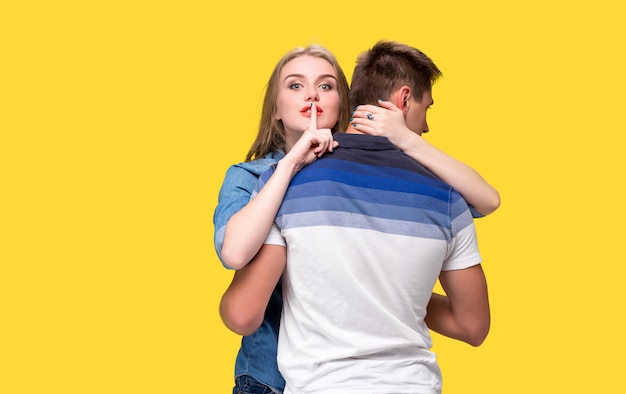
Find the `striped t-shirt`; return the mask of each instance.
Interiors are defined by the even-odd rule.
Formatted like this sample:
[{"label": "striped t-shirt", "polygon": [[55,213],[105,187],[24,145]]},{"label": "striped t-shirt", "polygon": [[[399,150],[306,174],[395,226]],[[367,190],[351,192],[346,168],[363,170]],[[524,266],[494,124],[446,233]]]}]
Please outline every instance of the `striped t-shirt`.
[{"label": "striped t-shirt", "polygon": [[[332,154],[328,154],[301,170],[292,180],[266,243],[287,245],[287,266],[283,276],[284,306],[279,337],[278,360],[280,369],[287,383],[285,393],[336,393],[347,392],[370,393],[440,393],[441,375],[434,353],[429,350],[432,344],[424,319],[431,293],[441,270],[463,269],[481,262],[471,212],[458,192],[399,150],[385,137],[341,133],[334,136],[339,145]],[[270,171],[260,176],[258,191],[271,175]]]}]

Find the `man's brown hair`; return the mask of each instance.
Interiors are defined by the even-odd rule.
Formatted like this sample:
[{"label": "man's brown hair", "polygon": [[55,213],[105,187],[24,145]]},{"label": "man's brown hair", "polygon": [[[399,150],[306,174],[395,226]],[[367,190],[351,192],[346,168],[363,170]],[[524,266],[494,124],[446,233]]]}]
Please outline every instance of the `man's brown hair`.
[{"label": "man's brown hair", "polygon": [[363,104],[377,104],[378,98],[387,100],[394,91],[404,85],[409,86],[413,92],[414,99],[419,102],[425,92],[430,91],[435,81],[442,76],[441,72],[430,58],[419,50],[402,43],[390,41],[379,41],[370,49],[358,55],[356,66],[352,78],[349,96],[351,108]]}]

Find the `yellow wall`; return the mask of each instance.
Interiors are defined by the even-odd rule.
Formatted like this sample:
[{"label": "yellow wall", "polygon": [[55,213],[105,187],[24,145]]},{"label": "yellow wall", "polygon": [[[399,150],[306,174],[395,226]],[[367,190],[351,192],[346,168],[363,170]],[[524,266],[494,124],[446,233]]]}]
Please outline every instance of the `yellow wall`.
[{"label": "yellow wall", "polygon": [[444,374],[444,393],[613,393],[623,386],[621,359],[624,353],[623,292],[624,178],[626,59],[624,48],[624,3],[618,0],[501,2],[496,0],[407,2],[276,1],[272,2],[198,1],[28,1],[2,2],[0,18],[0,392],[83,394],[229,393],[232,382],[232,368],[239,338],[222,327],[217,312],[218,298],[232,276],[218,262],[212,246],[212,214],[225,169],[244,157],[256,131],[264,85],[278,57],[293,47],[319,42],[335,52],[349,77],[357,54],[383,37],[415,45],[433,58],[445,75],[434,87],[435,106],[429,113],[429,141],[478,169],[502,193],[502,209],[478,223],[479,241],[490,286],[493,317],[492,333],[479,349],[437,336],[433,337]]}]

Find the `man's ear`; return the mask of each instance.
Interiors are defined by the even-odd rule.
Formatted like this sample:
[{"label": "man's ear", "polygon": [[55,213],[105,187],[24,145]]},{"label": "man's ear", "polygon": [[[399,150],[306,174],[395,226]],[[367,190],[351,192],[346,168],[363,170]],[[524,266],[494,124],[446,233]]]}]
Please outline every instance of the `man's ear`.
[{"label": "man's ear", "polygon": [[409,105],[409,101],[411,97],[411,89],[407,86],[402,86],[398,91],[398,101],[397,106],[401,111],[406,112],[406,110],[408,110]]}]

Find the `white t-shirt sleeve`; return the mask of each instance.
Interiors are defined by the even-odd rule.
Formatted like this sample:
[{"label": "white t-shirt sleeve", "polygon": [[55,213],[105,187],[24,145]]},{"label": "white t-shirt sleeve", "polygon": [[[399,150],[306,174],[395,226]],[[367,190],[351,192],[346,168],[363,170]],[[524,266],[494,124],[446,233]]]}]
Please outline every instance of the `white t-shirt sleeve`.
[{"label": "white t-shirt sleeve", "polygon": [[265,244],[269,244],[282,246],[286,247],[286,243],[284,238],[281,233],[280,229],[277,227],[275,223],[274,223],[271,228],[269,233],[264,243]]},{"label": "white t-shirt sleeve", "polygon": [[442,267],[442,271],[464,269],[481,263],[481,257],[479,252],[475,225],[472,223],[457,233],[450,246],[450,251]]}]

